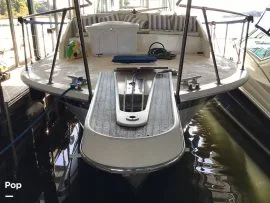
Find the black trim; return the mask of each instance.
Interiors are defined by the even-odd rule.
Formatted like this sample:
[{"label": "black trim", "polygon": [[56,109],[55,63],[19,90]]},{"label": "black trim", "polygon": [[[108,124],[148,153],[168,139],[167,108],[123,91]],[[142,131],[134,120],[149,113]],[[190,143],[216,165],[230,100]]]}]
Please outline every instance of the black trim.
[{"label": "black trim", "polygon": [[259,25],[260,22],[264,16],[267,11],[270,12],[270,8],[266,8],[264,12],[261,16],[257,23],[256,22],[255,27],[259,29],[269,36],[270,36],[270,26],[268,30],[265,29]]}]

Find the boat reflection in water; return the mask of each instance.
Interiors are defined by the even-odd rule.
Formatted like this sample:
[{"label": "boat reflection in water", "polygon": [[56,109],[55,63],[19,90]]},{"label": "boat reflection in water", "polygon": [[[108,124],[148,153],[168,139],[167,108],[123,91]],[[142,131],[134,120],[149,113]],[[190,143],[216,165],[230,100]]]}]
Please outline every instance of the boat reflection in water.
[{"label": "boat reflection in water", "polygon": [[[254,202],[258,203],[269,202],[270,198],[269,194],[270,184],[269,179],[256,165],[241,147],[233,140],[231,136],[240,136],[240,132],[235,129],[231,130],[230,121],[225,122],[224,118],[220,117],[213,108],[214,104],[210,104],[199,113],[193,121],[189,124],[188,135],[192,149],[192,153],[196,158],[194,169],[201,174],[200,183],[210,191],[212,195],[213,202]],[[217,118],[223,119],[221,123]],[[234,135],[230,133],[234,131]]]},{"label": "boat reflection in water", "polygon": [[187,202],[201,202],[205,203],[212,202],[262,203],[269,202],[269,196],[270,182],[268,176],[264,174],[260,168],[251,160],[245,151],[235,141],[231,136],[240,136],[242,132],[226,117],[218,109],[215,103],[212,102],[202,109],[191,122],[187,128],[185,135],[187,147],[190,147],[190,152],[187,152],[178,163],[170,167],[150,174],[139,187],[134,191],[130,186],[126,180],[115,174],[110,174],[91,168],[86,164],[81,167],[81,179],[79,187],[80,198],[83,202],[90,199],[94,202],[113,202],[125,200],[127,202],[168,202],[172,203]]}]

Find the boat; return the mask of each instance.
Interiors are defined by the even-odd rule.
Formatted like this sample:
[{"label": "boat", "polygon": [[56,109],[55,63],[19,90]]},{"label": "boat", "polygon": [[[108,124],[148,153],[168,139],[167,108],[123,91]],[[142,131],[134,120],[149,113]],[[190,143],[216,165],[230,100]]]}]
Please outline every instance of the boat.
[{"label": "boat", "polygon": [[263,14],[260,18],[258,22],[255,26],[256,28],[251,33],[249,37],[249,41],[247,49],[247,59],[246,64],[247,63],[246,67],[248,68],[249,76],[248,82],[239,88],[257,107],[257,108],[261,110],[268,119],[270,119],[270,102],[269,104],[270,96],[270,40],[269,25],[265,19],[269,18],[270,12],[270,8],[266,8],[265,12]]},{"label": "boat", "polygon": [[[38,14],[34,14],[20,18],[22,29],[25,22],[32,23],[29,19],[39,15],[46,15],[62,11],[62,21],[54,54],[36,62],[30,65],[26,60],[26,67],[21,76],[22,80],[33,90],[62,98],[68,108],[80,121],[84,129],[80,145],[80,153],[83,160],[90,165],[110,173],[120,174],[128,178],[135,187],[139,185],[147,174],[171,165],[179,160],[186,151],[184,137],[185,128],[191,119],[207,101],[219,94],[237,88],[245,83],[247,79],[247,72],[244,67],[228,59],[215,55],[212,42],[206,11],[216,11],[235,14],[243,18],[241,22],[251,22],[251,17],[244,14],[218,9],[195,6],[191,6],[190,0],[187,5],[183,5],[178,2],[177,6],[186,8],[186,15],[161,15],[157,13],[147,13],[132,10],[132,15],[128,10],[106,13],[97,13],[81,16],[78,1],[74,1],[74,7]],[[75,9],[77,17],[72,19],[61,39],[61,36],[65,15],[70,9]],[[79,40],[81,48],[74,54],[68,55],[73,58],[83,57],[75,60],[65,58],[69,44],[73,42]],[[201,9],[204,15],[206,32],[196,16],[190,16],[190,9]],[[147,55],[152,51],[153,48],[163,55]],[[175,24],[169,24],[173,16]],[[57,60],[58,50],[60,59]],[[144,22],[147,16],[148,23]]]},{"label": "boat", "polygon": [[249,33],[249,41],[247,45],[247,60],[245,61],[245,65],[248,71],[249,78],[246,83],[235,90],[219,95],[216,100],[224,112],[245,132],[249,141],[255,144],[255,146],[267,156],[270,157],[270,141],[269,137],[270,105],[269,101],[270,99],[270,41],[269,24],[266,19],[269,18],[270,12],[270,8],[266,8],[256,24],[254,29]]}]

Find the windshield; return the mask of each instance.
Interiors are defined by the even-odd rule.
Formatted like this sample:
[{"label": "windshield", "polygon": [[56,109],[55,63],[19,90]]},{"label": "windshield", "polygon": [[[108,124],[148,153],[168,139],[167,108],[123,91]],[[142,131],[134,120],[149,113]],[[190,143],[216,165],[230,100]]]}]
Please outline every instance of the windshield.
[{"label": "windshield", "polygon": [[266,8],[265,12],[263,14],[256,25],[255,26],[259,29],[263,31],[263,32],[269,36],[270,36],[270,8]]},{"label": "windshield", "polygon": [[258,22],[255,26],[258,29],[252,33],[249,37],[249,41],[248,50],[250,52],[258,58],[258,59],[263,60],[270,58],[270,12],[270,8],[267,8],[263,14],[260,18]]}]

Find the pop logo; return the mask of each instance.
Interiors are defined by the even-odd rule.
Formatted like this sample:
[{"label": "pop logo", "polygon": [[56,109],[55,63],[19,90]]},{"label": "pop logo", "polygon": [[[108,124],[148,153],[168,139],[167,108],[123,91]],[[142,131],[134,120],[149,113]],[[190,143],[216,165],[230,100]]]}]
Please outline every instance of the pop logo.
[{"label": "pop logo", "polygon": [[5,184],[5,188],[9,188],[19,190],[21,187],[22,189],[22,184],[20,183],[13,183],[6,181]]}]

